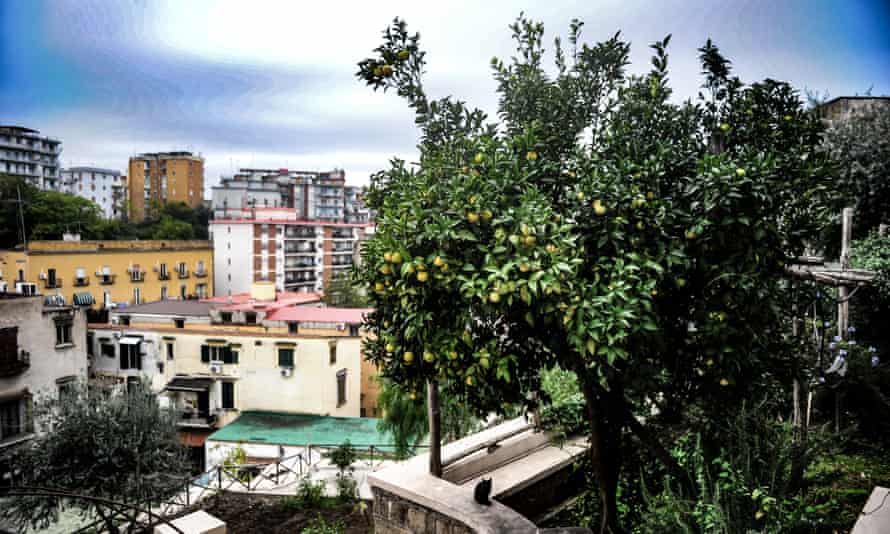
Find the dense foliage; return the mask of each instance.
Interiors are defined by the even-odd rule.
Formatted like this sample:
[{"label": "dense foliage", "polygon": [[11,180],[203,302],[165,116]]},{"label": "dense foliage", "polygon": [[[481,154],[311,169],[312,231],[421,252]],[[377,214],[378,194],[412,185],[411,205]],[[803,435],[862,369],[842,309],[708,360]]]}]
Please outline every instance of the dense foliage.
[{"label": "dense foliage", "polygon": [[[377,232],[366,245],[360,275],[376,308],[367,324],[376,334],[365,349],[387,379],[410,391],[432,382],[482,415],[514,404],[548,400],[541,386],[541,370],[557,366],[575,372],[585,401],[586,424],[591,440],[591,461],[601,493],[601,531],[618,531],[617,494],[625,429],[631,429],[643,447],[676,473],[682,471],[648,426],[658,421],[680,423],[690,405],[697,405],[702,428],[735,410],[741,399],[790,381],[799,366],[786,336],[784,266],[822,226],[828,170],[824,153],[817,150],[821,128],[789,85],[771,80],[747,86],[731,75],[730,64],[709,41],[700,51],[706,81],[698,102],[673,103],[668,82],[667,38],[653,45],[652,70],[641,77],[626,74],[629,46],[617,36],[591,46],[580,42],[581,22],[572,23],[568,50],[555,41],[556,74],[544,70],[543,26],[521,17],[512,27],[518,50],[510,62],[492,61],[500,99],[498,124],[487,125],[485,115],[454,99],[430,100],[423,87],[424,52],[401,20],[389,27],[373,57],[360,62],[358,76],[375,89],[393,90],[409,102],[420,128],[420,165],[412,166],[399,160],[373,177],[366,201],[379,214]],[[656,415],[642,425],[633,413]]]},{"label": "dense foliage", "polygon": [[[84,198],[57,192],[40,190],[20,178],[0,175],[0,248],[11,248],[22,243],[22,225],[28,240],[52,240],[61,239],[64,233],[79,233],[83,239],[208,239],[209,210],[204,205],[193,209],[184,203],[154,204],[148,212],[152,215],[139,224],[121,220],[106,220],[97,205]],[[20,193],[22,201],[20,214],[18,198]]]},{"label": "dense foliage", "polygon": [[890,223],[890,105],[885,105],[855,114],[844,120],[835,122],[825,133],[824,140],[825,149],[838,164],[838,171],[834,183],[840,201],[846,206],[854,206],[855,213],[854,238],[862,238],[882,223]]},{"label": "dense foliage", "polygon": [[325,289],[322,299],[327,306],[349,308],[361,308],[368,306],[368,300],[363,292],[363,288],[358,287],[352,280],[348,273],[341,273],[333,276]]},{"label": "dense foliage", "polygon": [[[34,409],[37,428],[43,430],[26,447],[16,449],[11,464],[19,470],[17,485],[65,490],[81,495],[144,507],[149,499],[168,498],[172,493],[181,489],[190,467],[186,449],[180,442],[177,433],[177,414],[160,408],[156,396],[144,385],[132,384],[125,393],[113,394],[80,386],[75,387],[61,399],[41,401]],[[64,501],[43,497],[15,497],[5,504],[0,516],[20,527],[44,528],[55,520],[61,505],[79,508],[85,517],[101,518],[110,532],[117,532],[116,524],[121,520],[116,506],[101,504],[94,501],[73,499]],[[132,516],[133,510],[123,510]]]}]

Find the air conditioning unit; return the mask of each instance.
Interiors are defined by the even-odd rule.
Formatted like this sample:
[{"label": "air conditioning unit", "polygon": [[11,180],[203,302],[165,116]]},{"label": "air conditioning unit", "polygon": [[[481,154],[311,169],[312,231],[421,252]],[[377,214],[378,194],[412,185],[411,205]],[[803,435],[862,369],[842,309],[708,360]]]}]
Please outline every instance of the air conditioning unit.
[{"label": "air conditioning unit", "polygon": [[288,367],[284,367],[286,368],[281,368],[281,376],[287,378],[287,377],[291,377],[293,373],[293,369]]},{"label": "air conditioning unit", "polygon": [[222,364],[218,363],[214,363],[209,366],[209,368],[210,372],[214,374],[220,374],[222,371]]}]

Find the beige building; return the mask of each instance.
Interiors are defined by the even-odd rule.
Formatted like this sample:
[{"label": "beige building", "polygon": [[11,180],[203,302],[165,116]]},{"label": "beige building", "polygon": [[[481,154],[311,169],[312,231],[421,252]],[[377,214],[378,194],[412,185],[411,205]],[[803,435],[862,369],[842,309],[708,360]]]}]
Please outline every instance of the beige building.
[{"label": "beige building", "polygon": [[162,152],[141,154],[130,158],[128,169],[129,213],[130,220],[138,222],[145,218],[147,209],[152,201],[164,204],[171,202],[183,202],[194,208],[203,203],[204,187],[204,159],[189,152]]},{"label": "beige building", "polygon": [[95,380],[121,384],[129,380],[145,379],[171,405],[178,407],[185,415],[180,424],[184,441],[202,450],[206,435],[236,419],[243,410],[353,417],[376,414],[376,388],[376,384],[363,375],[370,371],[363,366],[361,321],[366,309],[321,308],[319,295],[308,293],[275,293],[272,284],[256,284],[253,293],[198,301],[161,301],[113,311],[109,324],[90,324],[95,354],[91,374]]},{"label": "beige building", "polygon": [[167,299],[205,298],[213,296],[213,260],[211,243],[204,241],[142,241],[138,240],[98,241],[61,240],[61,241],[30,241],[26,249],[0,251],[0,290],[5,285],[9,291],[61,295],[70,303],[87,295],[103,308]]}]

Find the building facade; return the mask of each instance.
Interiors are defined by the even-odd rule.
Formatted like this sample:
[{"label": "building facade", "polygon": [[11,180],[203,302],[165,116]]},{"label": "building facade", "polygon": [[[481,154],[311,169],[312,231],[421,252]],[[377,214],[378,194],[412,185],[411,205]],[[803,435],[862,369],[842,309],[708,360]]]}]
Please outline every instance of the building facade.
[{"label": "building facade", "polygon": [[121,219],[125,212],[127,200],[127,189],[126,177],[121,175],[119,171],[92,167],[73,167],[61,170],[61,182],[60,191],[87,199],[99,206],[105,218],[110,219]]},{"label": "building facade", "polygon": [[94,241],[30,241],[26,249],[0,251],[0,290],[5,285],[9,290],[33,294],[61,295],[69,301],[86,296],[104,309],[166,299],[204,298],[213,296],[213,260],[211,243],[204,241],[152,241],[148,240]]},{"label": "building facade", "polygon": [[839,121],[843,121],[855,116],[867,113],[872,113],[890,107],[890,97],[884,96],[877,97],[865,96],[845,96],[832,99],[820,105],[817,110],[820,117],[830,125]]},{"label": "building facade", "polygon": [[210,231],[214,245],[215,285],[218,295],[234,294],[249,291],[252,283],[259,281],[272,281],[279,291],[322,291],[333,276],[347,272],[359,259],[359,244],[374,227],[368,224],[311,222],[299,220],[296,210],[289,208],[255,208],[250,218],[216,219],[210,221]]},{"label": "building facade", "polygon": [[162,152],[140,154],[130,158],[128,169],[128,187],[130,219],[137,222],[144,220],[147,210],[153,201],[163,205],[169,202],[183,202],[193,208],[203,203],[204,187],[204,159],[189,152]]},{"label": "building facade", "polygon": [[370,219],[369,211],[364,207],[361,188],[345,185],[345,171],[336,169],[328,172],[294,171],[286,169],[240,169],[239,173],[229,177],[223,176],[219,185],[212,188],[212,206],[215,217],[224,219],[248,217],[253,208],[289,208],[293,210],[297,219],[311,221],[330,222],[367,223]]},{"label": "building facade", "polygon": [[44,136],[37,130],[16,126],[8,126],[0,125],[0,173],[24,178],[36,187],[45,190],[58,190],[60,185],[60,157],[62,150],[62,144],[59,140]]},{"label": "building facade", "polygon": [[32,418],[33,404],[47,398],[55,398],[67,388],[87,378],[88,362],[87,324],[85,310],[67,305],[56,299],[47,299],[40,295],[25,295],[0,292],[0,453],[4,449],[27,440],[35,430]]},{"label": "building facade", "polygon": [[[92,378],[104,383],[146,379],[167,405],[176,407],[184,414],[179,426],[184,442],[196,447],[202,446],[208,434],[232,421],[242,412],[248,410],[354,417],[378,412],[368,399],[376,400],[376,383],[363,377],[361,320],[368,310],[320,308],[319,295],[275,293],[271,284],[258,284],[250,294],[196,301],[163,301],[112,311],[109,324],[90,324],[90,330],[95,356],[91,370]],[[373,391],[364,389],[366,382],[373,384]]]}]

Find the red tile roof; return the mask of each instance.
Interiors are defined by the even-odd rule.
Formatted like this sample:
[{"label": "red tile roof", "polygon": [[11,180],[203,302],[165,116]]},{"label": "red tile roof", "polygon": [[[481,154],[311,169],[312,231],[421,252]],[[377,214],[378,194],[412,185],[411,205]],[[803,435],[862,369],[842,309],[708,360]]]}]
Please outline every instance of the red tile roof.
[{"label": "red tile roof", "polygon": [[364,316],[374,310],[370,308],[335,308],[327,307],[323,308],[313,307],[283,307],[273,311],[266,316],[266,320],[308,322],[333,323],[361,324]]}]

